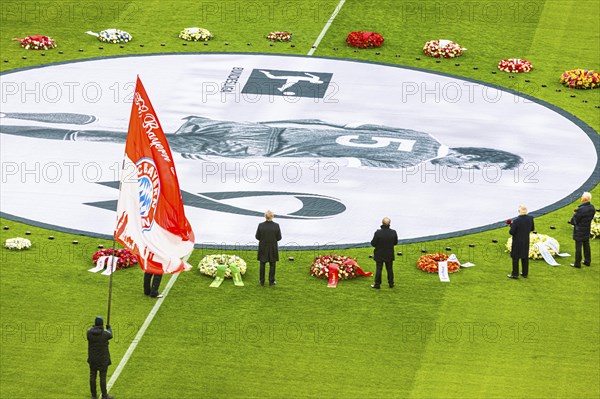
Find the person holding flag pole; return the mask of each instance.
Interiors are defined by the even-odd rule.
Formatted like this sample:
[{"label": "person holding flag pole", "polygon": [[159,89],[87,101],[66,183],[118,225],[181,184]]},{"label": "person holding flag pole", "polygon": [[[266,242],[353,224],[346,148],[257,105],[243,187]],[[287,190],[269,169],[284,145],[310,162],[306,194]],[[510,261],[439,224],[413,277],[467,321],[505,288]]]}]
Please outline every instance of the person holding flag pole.
[{"label": "person holding flag pole", "polygon": [[[134,94],[121,177],[117,210],[117,222],[113,238],[138,256],[140,266],[145,272],[144,285],[146,289],[150,282],[146,276],[155,276],[152,289],[149,295],[156,298],[163,297],[157,292],[162,274],[171,274],[191,270],[192,266],[186,261],[194,246],[195,238],[192,228],[185,215],[183,202],[173,159],[166,137],[143,85],[138,75]],[[113,278],[110,274],[107,325],[110,321],[110,314]]]}]

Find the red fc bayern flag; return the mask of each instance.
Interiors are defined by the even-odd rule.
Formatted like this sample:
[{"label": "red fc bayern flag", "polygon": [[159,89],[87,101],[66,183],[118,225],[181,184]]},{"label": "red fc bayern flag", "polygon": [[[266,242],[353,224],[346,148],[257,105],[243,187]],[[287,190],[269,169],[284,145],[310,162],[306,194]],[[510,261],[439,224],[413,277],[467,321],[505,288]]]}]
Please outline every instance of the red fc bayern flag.
[{"label": "red fc bayern flag", "polygon": [[165,135],[140,79],[137,77],[126,147],[117,211],[118,219],[115,231],[115,239],[136,254],[140,260],[140,266],[147,272],[154,274],[175,273],[185,270],[190,270],[191,266],[181,258],[192,252],[194,244],[194,234],[185,214],[173,158]]}]

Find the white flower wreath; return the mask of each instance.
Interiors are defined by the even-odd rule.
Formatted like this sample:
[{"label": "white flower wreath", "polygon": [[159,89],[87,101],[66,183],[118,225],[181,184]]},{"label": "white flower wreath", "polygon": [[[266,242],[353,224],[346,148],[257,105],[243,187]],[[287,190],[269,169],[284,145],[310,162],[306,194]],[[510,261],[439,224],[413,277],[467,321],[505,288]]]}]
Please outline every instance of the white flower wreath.
[{"label": "white flower wreath", "polygon": [[247,267],[246,262],[241,258],[234,255],[220,254],[214,255],[208,255],[203,258],[198,265],[199,270],[201,274],[207,275],[211,277],[216,277],[217,267],[221,265],[226,265],[228,266],[226,270],[225,278],[232,278],[231,270],[229,266],[232,265],[238,267],[242,275],[246,273]]},{"label": "white flower wreath", "polygon": [[212,34],[208,30],[203,28],[194,27],[192,28],[184,28],[179,34],[179,38],[188,41],[207,41],[213,38]]},{"label": "white flower wreath", "polygon": [[9,249],[16,249],[18,250],[27,249],[31,247],[31,240],[20,237],[15,237],[17,238],[11,238],[6,240],[4,246]]},{"label": "white flower wreath", "polygon": [[90,31],[84,32],[97,37],[101,42],[114,44],[121,43],[127,43],[133,39],[132,35],[125,31],[120,30],[112,28],[113,29],[107,29],[97,33]]}]

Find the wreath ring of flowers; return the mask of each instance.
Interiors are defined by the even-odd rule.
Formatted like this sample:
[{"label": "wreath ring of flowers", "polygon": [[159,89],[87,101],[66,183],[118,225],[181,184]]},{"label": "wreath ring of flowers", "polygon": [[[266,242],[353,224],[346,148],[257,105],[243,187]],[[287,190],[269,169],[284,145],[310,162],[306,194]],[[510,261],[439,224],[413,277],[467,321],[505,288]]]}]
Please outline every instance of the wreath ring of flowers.
[{"label": "wreath ring of flowers", "polygon": [[329,279],[329,264],[335,264],[338,266],[338,279],[352,279],[361,276],[367,276],[370,274],[364,272],[360,267],[355,259],[347,256],[334,254],[332,255],[317,256],[312,263],[310,269],[310,274],[321,279]]},{"label": "wreath ring of flowers", "polygon": [[29,35],[24,38],[15,38],[14,40],[19,41],[21,45],[24,49],[31,50],[45,50],[52,49],[57,47],[56,43],[54,39],[48,36],[42,35]]},{"label": "wreath ring of flowers", "polygon": [[215,277],[217,273],[217,267],[220,266],[227,265],[225,276],[225,278],[233,278],[230,266],[236,266],[239,270],[240,274],[245,275],[247,268],[247,264],[243,259],[236,255],[220,254],[215,254],[211,255],[207,255],[199,261],[198,268],[200,273],[211,277]]},{"label": "wreath ring of flowers", "polygon": [[504,72],[517,73],[526,73],[531,71],[533,67],[531,63],[525,59],[512,58],[508,59],[504,59],[498,62],[498,69]]},{"label": "wreath ring of flowers", "polygon": [[591,223],[591,238],[594,239],[600,237],[600,211],[596,211],[596,212],[593,219]]},{"label": "wreath ring of flowers", "polygon": [[595,70],[579,69],[565,71],[561,76],[560,83],[570,88],[581,89],[592,89],[600,87],[600,73],[593,71]]},{"label": "wreath ring of flowers", "polygon": [[111,256],[113,255],[117,257],[117,261],[116,270],[123,269],[132,267],[139,263],[137,256],[127,249],[118,249],[114,250],[114,252],[112,248],[108,248],[97,251],[93,254],[92,259],[95,264],[101,256]]},{"label": "wreath ring of flowers", "polygon": [[[531,232],[530,235],[530,244],[528,256],[529,258],[534,260],[543,259],[543,257],[538,248],[535,244],[542,242],[547,242],[551,244],[551,246],[548,246],[548,250],[552,256],[556,256],[557,252],[551,247],[553,247],[559,250],[560,246],[559,242],[554,238],[550,236],[543,234],[535,233]],[[509,237],[506,244],[506,252],[511,252],[512,246],[512,237]]]},{"label": "wreath ring of flowers", "polygon": [[16,237],[14,238],[10,238],[5,241],[4,247],[12,250],[13,249],[20,250],[25,249],[29,249],[31,246],[31,241],[28,239],[20,237]]},{"label": "wreath ring of flowers", "polygon": [[180,32],[178,37],[184,40],[189,41],[203,41],[205,42],[211,40],[213,36],[210,31],[204,28],[194,27],[190,28],[185,28]]},{"label": "wreath ring of flowers", "polygon": [[423,48],[424,54],[430,57],[437,58],[454,58],[462,55],[467,49],[463,47],[457,43],[449,40],[443,39],[437,40],[431,40],[426,42]]},{"label": "wreath ring of flowers", "polygon": [[354,31],[349,33],[346,39],[346,42],[348,46],[360,48],[364,48],[381,47],[385,41],[384,37],[380,34],[376,32],[366,31]]},{"label": "wreath ring of flowers", "polygon": [[287,42],[292,40],[292,35],[290,32],[284,31],[273,31],[275,32],[270,32],[266,37],[267,40],[274,42]]},{"label": "wreath ring of flowers", "polygon": [[[449,255],[442,253],[433,253],[431,254],[427,254],[420,257],[417,262],[417,267],[421,270],[430,273],[438,273],[438,262],[446,261],[449,259]],[[452,273],[456,272],[460,270],[460,263],[452,261],[448,261],[448,273]]]}]

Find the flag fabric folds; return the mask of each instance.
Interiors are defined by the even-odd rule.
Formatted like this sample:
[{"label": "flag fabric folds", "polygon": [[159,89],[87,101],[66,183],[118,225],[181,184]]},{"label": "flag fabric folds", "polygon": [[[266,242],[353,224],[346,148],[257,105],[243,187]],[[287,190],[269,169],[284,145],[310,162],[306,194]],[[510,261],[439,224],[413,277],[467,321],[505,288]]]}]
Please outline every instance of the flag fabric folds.
[{"label": "flag fabric folds", "polygon": [[191,265],[180,259],[193,251],[194,241],[194,234],[190,224],[185,216],[183,204],[173,158],[166,137],[141,81],[138,76],[135,89],[126,146],[117,211],[117,226],[114,233],[115,239],[137,255],[140,261],[140,266],[147,272],[154,274],[174,273],[191,269]]}]

